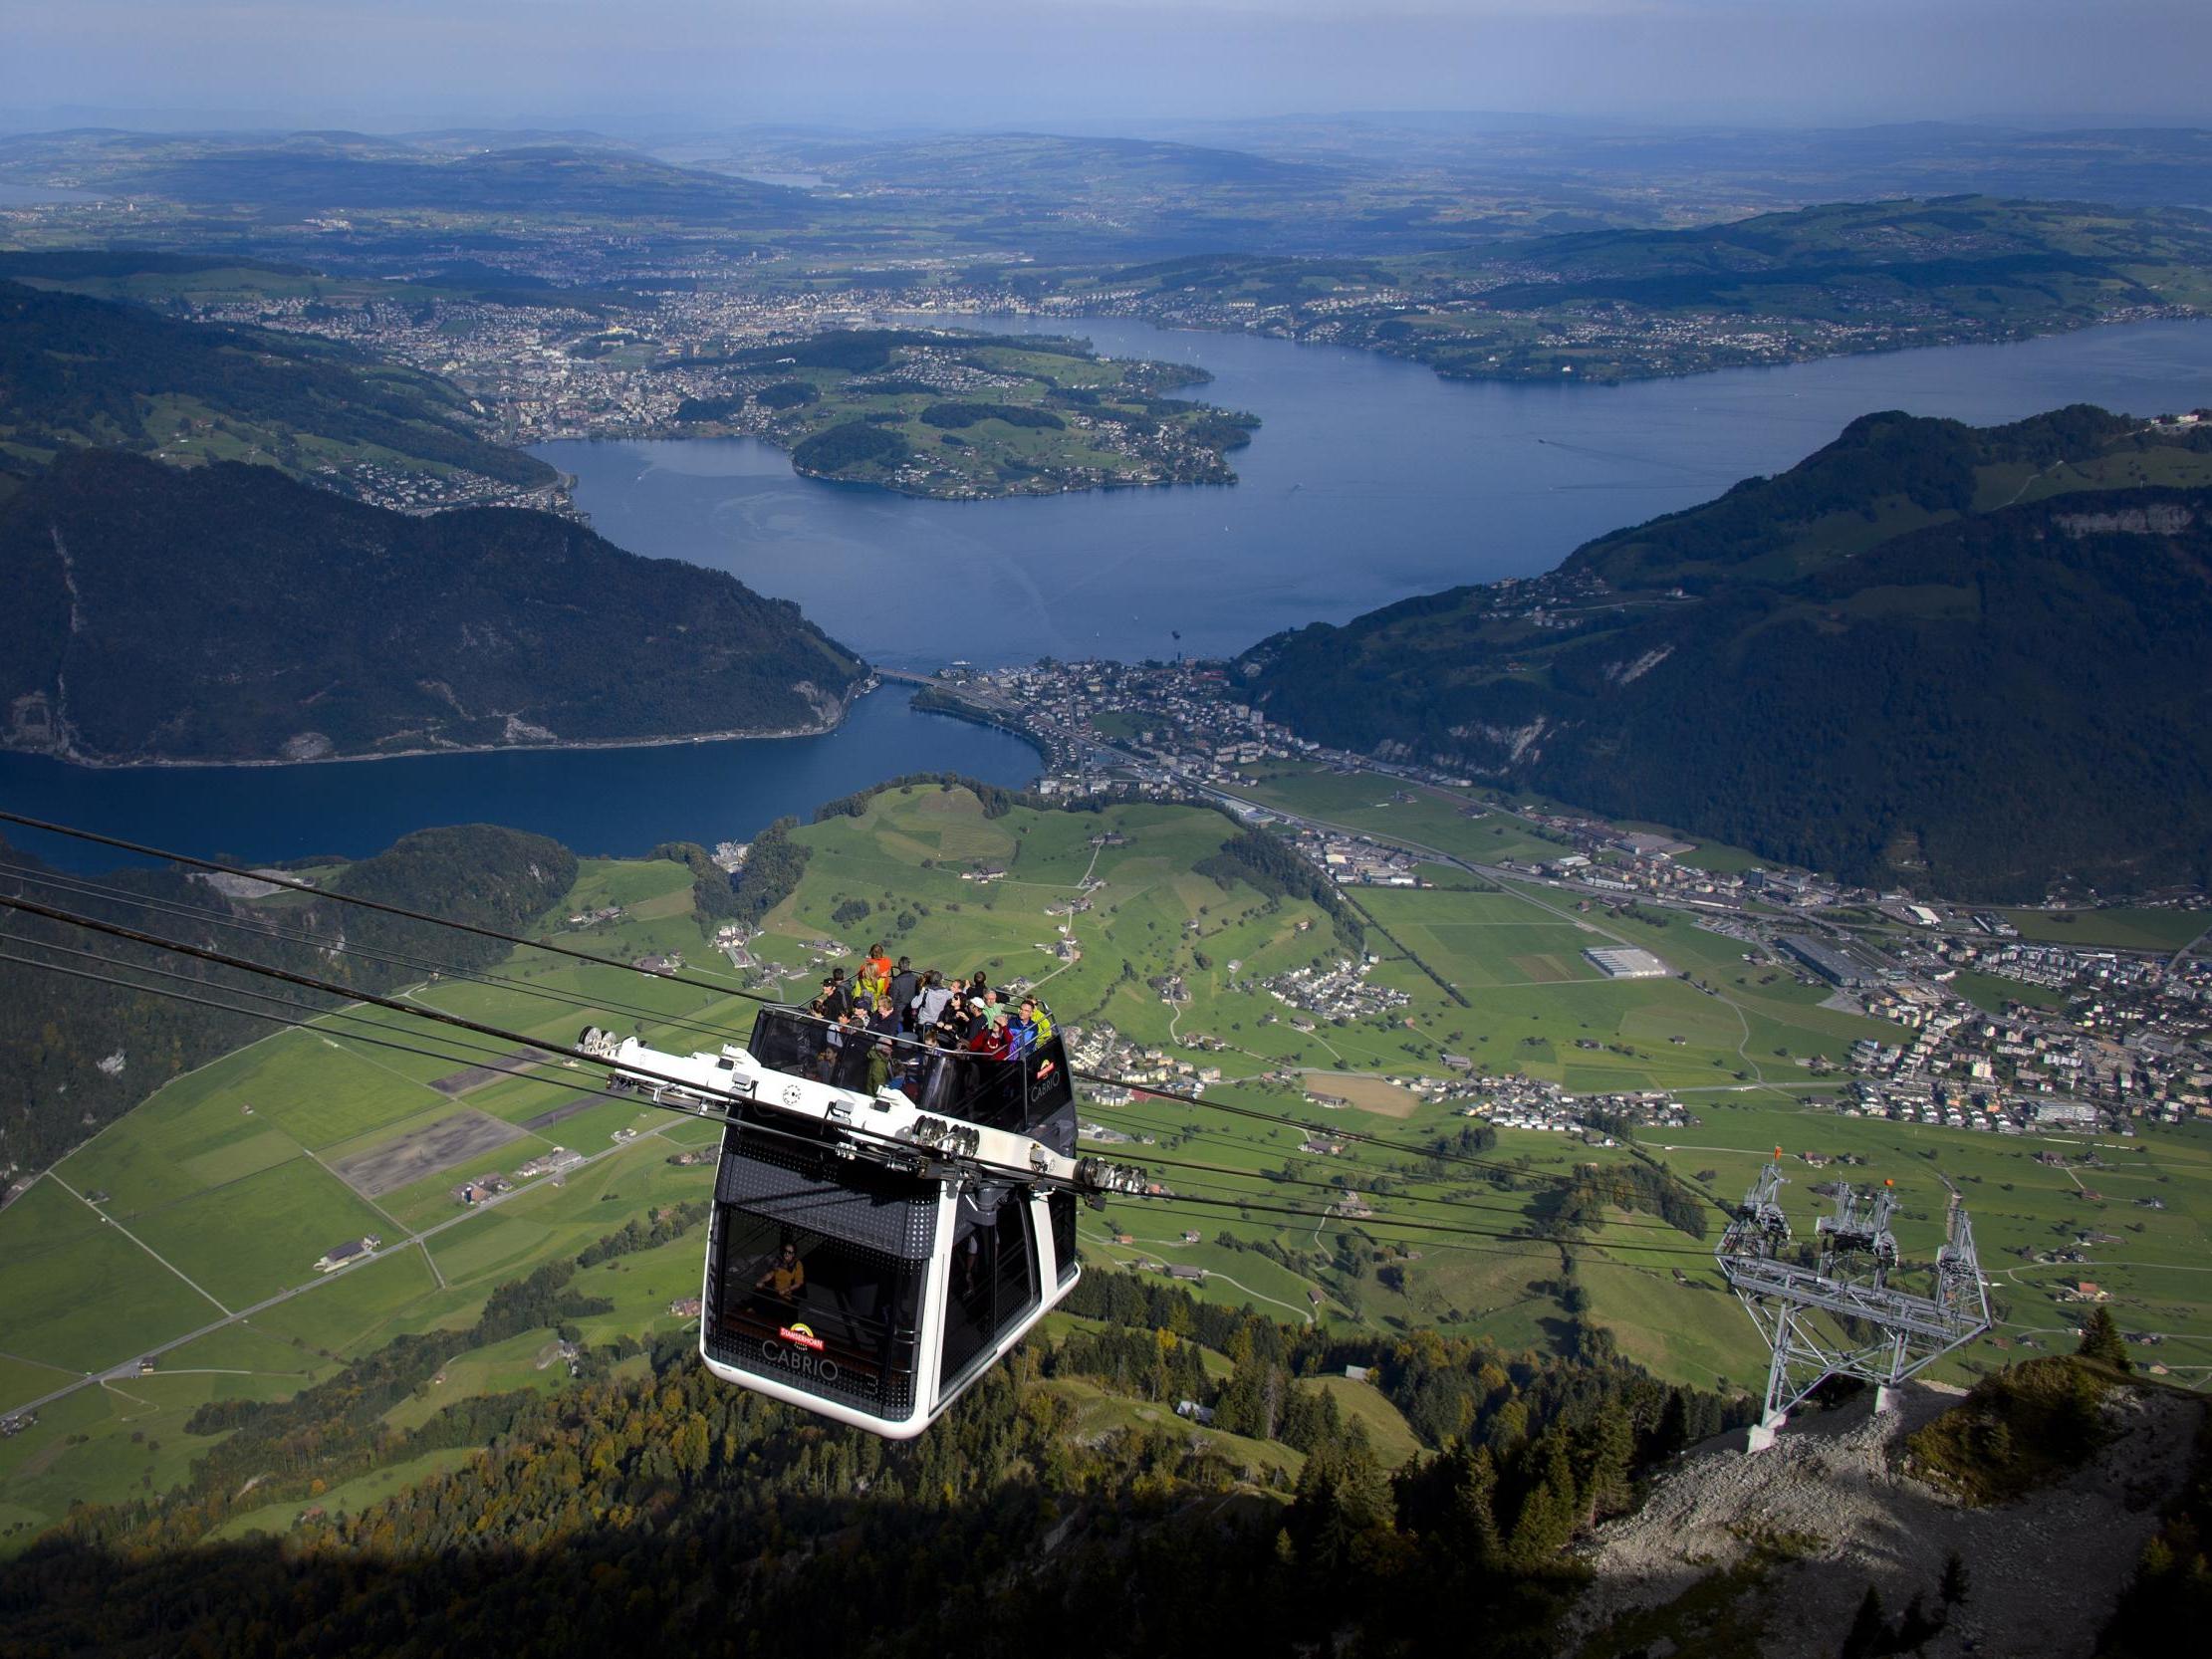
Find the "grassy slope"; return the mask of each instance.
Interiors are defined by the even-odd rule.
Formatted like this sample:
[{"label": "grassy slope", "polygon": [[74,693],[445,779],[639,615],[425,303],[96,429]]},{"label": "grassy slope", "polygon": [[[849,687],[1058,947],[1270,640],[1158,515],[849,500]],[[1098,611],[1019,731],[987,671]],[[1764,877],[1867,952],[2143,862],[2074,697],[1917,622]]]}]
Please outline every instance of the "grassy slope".
[{"label": "grassy slope", "polygon": [[[1393,1017],[1297,1034],[1246,977],[1337,953],[1328,923],[1309,906],[1218,886],[1190,869],[1229,832],[1217,815],[1154,807],[986,819],[970,795],[928,787],[879,797],[865,814],[802,830],[817,856],[757,943],[766,956],[805,969],[812,938],[884,936],[920,963],[1044,976],[1058,919],[1043,912],[1089,872],[1106,883],[1074,925],[1085,954],[1043,986],[1063,1020],[1106,1019],[1149,1043],[1201,1029],[1235,1046],[1193,1058],[1226,1071],[1207,1099],[1406,1140],[1457,1125],[1444,1106],[1417,1105],[1408,1119],[1324,1110],[1255,1078],[1273,1064],[1433,1075],[1444,1048],[1581,1086],[1676,1086],[1703,1120],[1648,1151],[1732,1199],[1774,1149],[1859,1153],[1908,1196],[1898,1230],[1908,1256],[1932,1251],[1941,1215],[1940,1170],[1968,1195],[2008,1340],[2068,1341],[2073,1315],[2050,1298],[2059,1280],[2089,1275],[2113,1291],[2122,1326],[2171,1332],[2160,1356],[2175,1367],[2212,1364],[2212,1290],[2197,1273],[2212,1212],[2212,1134],[2160,1130],[2101,1153],[2113,1167],[2075,1175],[2031,1161],[2043,1143],[1843,1117],[1801,1103],[1813,1086],[1794,1059],[1882,1028],[1821,1010],[1807,989],[1744,963],[1733,943],[1689,928],[1603,922],[1712,982],[1716,997],[1672,981],[1533,983],[1526,930],[1566,936],[1540,955],[1568,955],[1582,923],[1553,915],[1547,892],[1384,894],[1393,930],[1452,960],[1473,1006],[1454,1005],[1408,963],[1385,960],[1374,972],[1414,999]],[[374,1200],[377,1216],[325,1167],[332,1154],[372,1149],[446,1114],[479,1110],[518,1123],[581,1098],[549,1075],[497,1080],[450,1101],[425,1084],[462,1065],[350,1046],[331,1027],[277,1036],[179,1080],[69,1159],[57,1173],[80,1193],[103,1187],[115,1224],[48,1179],[0,1215],[0,1305],[10,1314],[0,1378],[11,1405],[221,1316],[146,1251],[157,1249],[229,1305],[298,1280],[312,1256],[351,1233],[453,1225],[163,1356],[157,1376],[78,1391],[0,1447],[0,1548],[77,1497],[172,1482],[199,1445],[180,1428],[192,1405],[222,1393],[285,1394],[399,1332],[467,1324],[494,1285],[587,1244],[648,1207],[706,1195],[712,1170],[664,1161],[710,1127],[605,1102]],[[1556,1248],[1366,1223],[1356,1247],[1396,1254],[1403,1289],[1330,1263],[1343,1222],[1121,1201],[1081,1224],[1088,1258],[1201,1266],[1197,1296],[1297,1319],[1314,1304],[1329,1322],[1486,1332],[1511,1348],[1547,1346],[1565,1331]],[[1640,1216],[1615,1216],[1584,1259],[1582,1285],[1626,1353],[1673,1379],[1750,1384],[1762,1369],[1755,1334],[1720,1287],[1706,1246]],[[1149,1100],[1085,1114],[1153,1141],[1111,1153],[1207,1166],[1159,1171],[1181,1192],[1244,1192],[1269,1205],[1310,1205],[1322,1195],[1255,1178],[1290,1163],[1304,1178],[1361,1185],[1396,1156],[1355,1144],[1339,1158],[1301,1155],[1303,1128]],[[632,914],[578,941],[618,956],[672,948],[709,962],[689,915],[669,912],[689,878],[677,865],[593,861],[564,906],[621,901]],[[672,1327],[668,1303],[697,1293],[697,1236],[584,1273],[577,1287],[616,1305],[586,1323],[591,1341]],[[523,951],[506,972],[529,985],[743,1029],[745,1004]],[[543,1334],[456,1358],[438,1392],[397,1408],[410,1421],[469,1389],[561,1385],[534,1365]],[[565,1041],[584,1016],[509,988],[446,982],[419,993],[441,1006]],[[448,1194],[462,1174],[512,1167],[556,1142],[599,1156],[583,1170],[465,1215]],[[1472,1171],[1411,1190],[1463,1206],[1424,1219],[1493,1233],[1518,1225],[1529,1192],[1501,1191]],[[1509,1129],[1494,1155],[1541,1177],[1624,1153]],[[1338,810],[1423,817],[1432,837],[1484,838],[1496,826],[1421,804],[1376,803]],[[2086,1269],[2022,1261],[2092,1227],[2120,1236]],[[1169,965],[1185,972],[1194,1001],[1170,1011],[1142,983]],[[882,907],[865,923],[838,930],[829,912],[855,897]],[[1787,1202],[1809,1225],[1811,1175],[1795,1164]],[[978,887],[958,867],[1004,863],[1008,879]],[[1119,1423],[1133,1405],[1086,1398],[1083,1410]],[[680,1049],[692,1034],[644,1021],[648,1036]],[[1110,827],[1130,841],[1095,854],[1088,837]],[[1288,1268],[1251,1246],[1310,1253]]]}]

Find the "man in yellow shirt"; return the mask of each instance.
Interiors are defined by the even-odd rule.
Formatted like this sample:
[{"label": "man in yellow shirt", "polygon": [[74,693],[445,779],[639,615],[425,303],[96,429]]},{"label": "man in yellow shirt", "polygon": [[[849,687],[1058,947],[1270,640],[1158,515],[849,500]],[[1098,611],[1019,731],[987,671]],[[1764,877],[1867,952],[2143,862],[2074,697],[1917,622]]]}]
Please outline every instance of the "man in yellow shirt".
[{"label": "man in yellow shirt", "polygon": [[805,1270],[794,1243],[786,1240],[767,1269],[756,1282],[755,1291],[765,1291],[776,1300],[788,1304],[794,1304],[806,1285]]}]

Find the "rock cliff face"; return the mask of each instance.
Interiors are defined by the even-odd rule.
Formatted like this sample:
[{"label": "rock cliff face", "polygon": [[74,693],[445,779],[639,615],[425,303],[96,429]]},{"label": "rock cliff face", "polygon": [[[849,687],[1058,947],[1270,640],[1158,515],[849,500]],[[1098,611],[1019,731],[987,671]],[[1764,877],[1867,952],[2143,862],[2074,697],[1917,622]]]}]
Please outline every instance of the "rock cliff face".
[{"label": "rock cliff face", "polygon": [[[1577,1640],[1598,1630],[1668,1629],[1646,1653],[1672,1652],[1696,1637],[1730,1631],[1767,1659],[1834,1659],[1870,1583],[1893,1621],[1917,1598],[1945,1627],[1913,1651],[1937,1659],[1970,1653],[2062,1659],[2089,1655],[2166,1504],[2188,1478],[2191,1443],[2205,1407],[2177,1393],[2113,1390],[2102,1410],[2107,1440],[2089,1464],[2010,1505],[1971,1509],[1909,1473],[1906,1435],[1958,1402],[1958,1391],[1918,1387],[1905,1391],[1900,1410],[1875,1415],[1870,1391],[1837,1411],[1800,1418],[1767,1451],[1746,1456],[1741,1432],[1690,1452],[1661,1477],[1642,1511],[1603,1527],[1582,1551],[1595,1577],[1569,1624]],[[1954,1606],[1943,1605],[1940,1579],[1954,1550],[1967,1568],[1968,1594]]]},{"label": "rock cliff face", "polygon": [[114,451],[72,452],[0,510],[0,700],[7,743],[93,763],[294,761],[442,749],[654,741],[704,734],[785,732],[834,726],[866,668],[784,601],[765,599],[726,575],[675,561],[638,559],[559,516],[515,509],[474,509],[418,518],[344,500],[264,468],[227,464],[186,472]]},{"label": "rock cliff face", "polygon": [[1964,898],[2040,897],[2061,876],[2121,890],[2212,873],[2212,681],[2200,669],[2212,650],[2212,426],[2150,426],[2089,409],[1985,431],[1899,415],[1868,416],[1787,475],[1744,482],[1715,502],[1590,543],[1549,577],[1416,597],[1338,626],[1318,625],[1268,639],[1238,662],[1235,677],[1272,718],[1331,746],[1430,763],[1627,817],[1657,820],[1865,882],[1901,881]]}]

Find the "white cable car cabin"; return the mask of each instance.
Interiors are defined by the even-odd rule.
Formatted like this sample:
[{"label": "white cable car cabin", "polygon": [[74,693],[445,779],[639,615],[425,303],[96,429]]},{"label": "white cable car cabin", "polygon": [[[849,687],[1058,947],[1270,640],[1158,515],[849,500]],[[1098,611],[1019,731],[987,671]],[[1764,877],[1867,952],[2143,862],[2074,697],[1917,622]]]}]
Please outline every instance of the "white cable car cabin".
[{"label": "white cable car cabin", "polygon": [[1076,1189],[1142,1191],[1142,1173],[1076,1157],[1076,1112],[1063,1046],[1057,1034],[1009,1061],[895,1041],[891,1083],[870,1095],[865,1083],[874,1035],[861,1042],[802,1009],[765,1008],[747,1046],[679,1057],[588,1029],[579,1048],[617,1063],[617,1081],[704,1110],[727,1109],[702,1289],[700,1356],[717,1377],[892,1440],[918,1436],[1077,1284]]}]

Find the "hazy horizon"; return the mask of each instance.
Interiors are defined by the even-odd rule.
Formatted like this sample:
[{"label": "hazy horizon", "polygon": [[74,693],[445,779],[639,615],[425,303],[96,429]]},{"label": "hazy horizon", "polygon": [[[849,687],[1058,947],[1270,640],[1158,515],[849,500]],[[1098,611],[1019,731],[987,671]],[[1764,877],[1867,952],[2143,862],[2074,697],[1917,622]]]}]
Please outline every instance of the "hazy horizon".
[{"label": "hazy horizon", "polygon": [[1341,0],[826,0],[803,13],[703,0],[237,0],[222,7],[83,0],[67,8],[14,8],[0,27],[0,120],[17,131],[48,125],[346,127],[384,132],[455,126],[586,126],[619,135],[743,125],[1107,128],[1308,116],[1504,114],[1653,124],[1863,125],[1927,119],[2034,125],[2212,124],[2212,8],[2179,0],[2117,0],[2092,14],[2049,0],[1961,0],[1935,7],[1895,0],[1387,0],[1375,11]]}]

